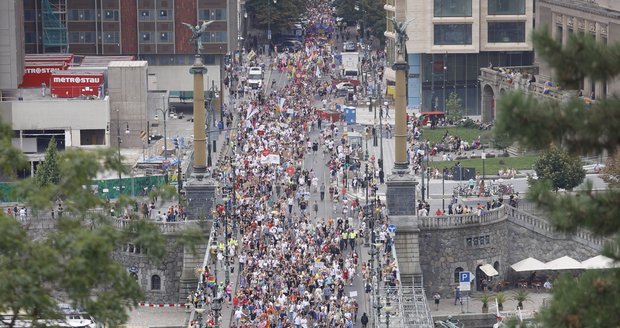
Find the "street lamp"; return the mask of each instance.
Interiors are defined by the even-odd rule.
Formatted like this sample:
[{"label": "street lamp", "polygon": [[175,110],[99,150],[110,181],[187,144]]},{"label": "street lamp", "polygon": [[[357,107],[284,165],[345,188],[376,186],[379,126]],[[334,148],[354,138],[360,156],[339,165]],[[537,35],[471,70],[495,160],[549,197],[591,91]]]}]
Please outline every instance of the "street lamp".
[{"label": "street lamp", "polygon": [[[167,142],[167,125],[166,127],[167,117],[169,112],[169,108],[165,109],[157,108],[156,110],[157,112],[161,112],[163,117],[164,131],[164,158],[166,161],[168,157]],[[159,121],[159,115],[156,114],[154,118],[157,121]]]},{"label": "street lamp", "polygon": [[[120,112],[117,108],[117,136],[118,158],[119,162],[118,175],[118,180],[119,198],[122,192],[122,171],[121,169],[122,167],[121,146],[122,140],[120,132],[120,124],[121,126],[120,117]],[[123,122],[122,125],[123,123],[126,127],[125,132],[126,136],[130,134],[129,126],[128,122]]]},{"label": "street lamp", "polygon": [[268,8],[268,26],[267,37],[269,41],[270,41],[272,37],[271,26],[271,1],[273,1],[273,4],[276,4],[278,0],[267,0]]}]

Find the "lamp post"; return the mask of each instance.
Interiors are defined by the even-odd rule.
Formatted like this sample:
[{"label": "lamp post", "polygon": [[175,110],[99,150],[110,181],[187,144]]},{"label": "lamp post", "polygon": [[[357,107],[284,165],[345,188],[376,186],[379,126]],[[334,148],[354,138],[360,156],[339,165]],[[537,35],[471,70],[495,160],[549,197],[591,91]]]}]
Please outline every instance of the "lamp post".
[{"label": "lamp post", "polygon": [[[118,180],[119,198],[122,193],[122,167],[121,146],[122,140],[120,132],[120,124],[121,126],[120,117],[120,110],[118,109],[116,110],[117,114],[117,138],[118,158],[119,162],[118,173]],[[130,134],[129,126],[128,122],[123,122],[122,125],[123,123],[126,127],[125,132],[126,136]]]},{"label": "lamp post", "polygon": [[386,112],[387,114],[388,106],[388,102],[386,101],[383,103],[385,107],[385,111],[380,114],[379,116],[380,136],[380,155],[381,161],[380,170],[383,170],[383,160],[384,162],[383,153],[383,142],[382,123],[382,117]]},{"label": "lamp post", "polygon": [[[166,161],[168,157],[167,142],[167,126],[166,121],[167,123],[167,117],[169,112],[169,108],[165,109],[158,108],[157,107],[156,112],[161,112],[162,116],[163,116],[164,132],[164,158]],[[156,121],[159,121],[159,115],[156,114],[154,118],[155,118]]]},{"label": "lamp post", "polygon": [[268,52],[270,53],[270,42],[272,38],[271,23],[271,1],[273,1],[273,4],[276,4],[278,0],[267,0],[268,8],[268,26],[267,37],[269,41],[268,50],[269,50]]}]

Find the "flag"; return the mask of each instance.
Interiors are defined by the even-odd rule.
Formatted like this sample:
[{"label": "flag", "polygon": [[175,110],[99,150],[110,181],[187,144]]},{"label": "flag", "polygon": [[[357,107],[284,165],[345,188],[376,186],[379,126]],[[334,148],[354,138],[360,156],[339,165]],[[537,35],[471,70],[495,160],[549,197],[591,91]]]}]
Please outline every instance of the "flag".
[{"label": "flag", "polygon": [[258,111],[259,111],[257,106],[253,106],[251,103],[249,108],[247,112],[246,119],[247,120],[251,119],[252,117],[258,113]]}]

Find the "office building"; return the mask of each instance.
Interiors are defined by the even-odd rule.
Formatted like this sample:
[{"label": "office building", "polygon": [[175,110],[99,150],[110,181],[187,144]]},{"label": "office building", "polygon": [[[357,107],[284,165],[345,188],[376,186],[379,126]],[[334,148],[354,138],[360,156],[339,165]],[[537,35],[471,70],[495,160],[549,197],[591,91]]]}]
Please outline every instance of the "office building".
[{"label": "office building", "polygon": [[0,2],[0,102],[4,97],[4,90],[15,90],[21,82],[24,70],[23,65],[24,60],[23,41],[23,9],[21,0],[6,0]]},{"label": "office building", "polygon": [[[215,20],[208,28],[209,33],[203,34],[204,54],[223,54],[236,50],[238,42],[237,1],[232,0],[37,0],[24,0],[24,17],[25,43],[26,53],[43,53],[68,52],[83,55],[133,55],[139,59],[148,61],[150,65],[183,65],[193,63],[193,47],[187,41],[192,32],[181,23],[189,23],[193,25],[205,20]],[[207,64],[216,62],[217,58],[205,55]]]},{"label": "office building", "polygon": [[[407,60],[409,65],[408,80],[408,108],[420,111],[445,111],[446,100],[452,92],[456,92],[461,100],[464,108],[463,114],[475,117],[481,115],[480,92],[478,77],[480,68],[491,66],[517,66],[532,65],[534,58],[529,36],[534,25],[534,0],[428,0],[414,2],[403,0],[388,0],[385,7],[387,16],[402,21],[412,20],[407,29],[409,39],[406,44]],[[393,45],[394,33],[388,21],[388,45]],[[385,75],[389,85],[394,78],[394,72],[389,68]],[[388,58],[393,60],[393,50],[388,50]]]}]

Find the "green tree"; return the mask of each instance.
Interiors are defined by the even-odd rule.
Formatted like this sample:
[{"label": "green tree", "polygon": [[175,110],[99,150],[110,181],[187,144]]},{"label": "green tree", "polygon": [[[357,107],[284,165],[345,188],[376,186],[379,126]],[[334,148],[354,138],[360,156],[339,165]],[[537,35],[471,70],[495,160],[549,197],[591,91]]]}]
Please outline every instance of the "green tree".
[{"label": "green tree", "polygon": [[[620,99],[616,95],[596,100],[588,110],[582,100],[575,98],[560,102],[539,100],[516,92],[499,98],[496,128],[501,132],[506,133],[522,145],[536,149],[547,149],[560,146],[572,155],[599,155],[606,152],[612,156],[617,153],[620,139]],[[539,318],[543,327],[620,327],[620,274],[618,269],[585,271],[578,280],[571,277],[562,277],[554,283],[553,296],[549,306],[543,310]],[[556,229],[569,233],[585,228],[609,241],[602,254],[620,261],[620,190],[611,188],[602,192],[593,192],[591,183],[578,193],[560,194],[553,192],[553,184],[546,180],[532,187],[528,193],[528,198],[537,203],[540,208],[546,211]],[[598,44],[588,34],[572,33],[564,45],[553,39],[547,29],[533,33],[532,39],[537,56],[548,63],[555,73],[554,79],[564,90],[574,90],[585,77],[601,82],[612,81],[620,74],[620,44]]]},{"label": "green tree", "polygon": [[274,0],[248,0],[245,4],[246,11],[254,27],[262,29],[266,34],[269,23],[271,26],[272,34],[274,35],[278,34],[281,29],[291,28],[293,24],[300,21],[307,5],[307,2],[302,0],[276,0],[274,4]]},{"label": "green tree", "polygon": [[568,152],[556,147],[552,147],[541,155],[534,165],[534,169],[539,179],[548,180],[552,183],[552,188],[556,191],[560,189],[571,190],[583,182],[585,178],[585,171],[583,168],[583,163],[579,157],[575,156],[571,156]]},{"label": "green tree", "polygon": [[58,160],[58,152],[55,137],[52,137],[48,144],[44,160],[37,168],[35,175],[35,179],[38,185],[42,187],[52,184],[57,184],[60,180],[60,176]]},{"label": "green tree", "polygon": [[456,92],[451,92],[446,102],[446,114],[448,122],[455,123],[462,119],[462,101]]},{"label": "green tree", "polygon": [[[151,260],[157,264],[166,251],[166,243],[157,226],[151,222],[136,219],[130,221],[126,227],[120,228],[115,225],[115,219],[109,216],[109,206],[104,199],[93,193],[88,187],[99,171],[125,170],[115,151],[86,152],[75,150],[67,150],[58,155],[58,182],[43,187],[33,178],[19,182],[17,193],[29,209],[33,221],[40,219],[56,205],[54,195],[63,195],[64,216],[55,218],[55,230],[40,238],[33,238],[28,234],[27,226],[17,221],[15,217],[0,212],[0,292],[0,313],[6,314],[0,318],[0,325],[15,327],[18,313],[33,322],[33,326],[46,326],[45,320],[64,318],[58,307],[58,303],[65,302],[88,311],[98,322],[108,326],[117,327],[127,321],[128,310],[136,306],[143,298],[143,293],[138,283],[130,277],[126,269],[113,259],[113,252],[123,244],[130,243],[147,250]],[[5,172],[11,172],[25,161],[21,153],[1,149],[0,162]],[[179,239],[182,245],[199,242],[204,234],[189,232]],[[0,144],[10,147],[10,127],[0,123]],[[128,198],[121,198],[116,205],[124,208],[134,201]],[[12,155],[11,164],[4,158],[7,154]]]},{"label": "green tree", "polygon": [[375,37],[379,39],[382,44],[385,40],[384,33],[386,29],[386,24],[385,11],[383,8],[384,2],[382,1],[362,0],[361,2],[357,0],[335,0],[333,5],[336,9],[336,15],[343,18],[343,21],[349,24],[360,24],[360,28],[366,28]]}]

